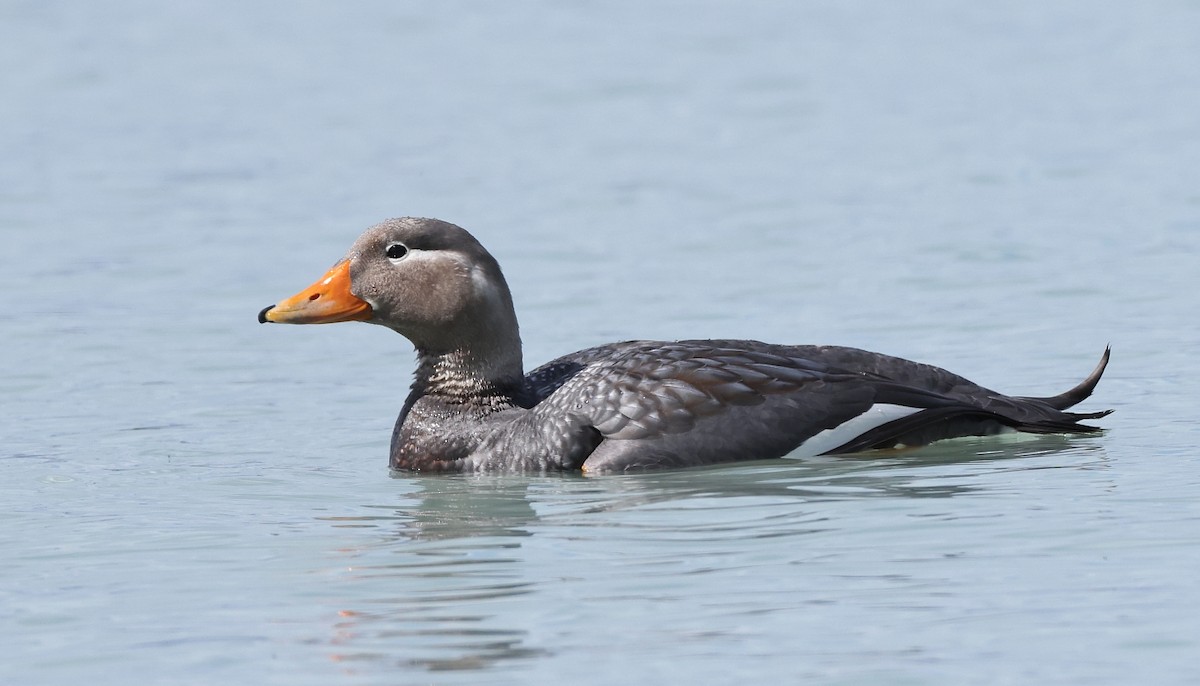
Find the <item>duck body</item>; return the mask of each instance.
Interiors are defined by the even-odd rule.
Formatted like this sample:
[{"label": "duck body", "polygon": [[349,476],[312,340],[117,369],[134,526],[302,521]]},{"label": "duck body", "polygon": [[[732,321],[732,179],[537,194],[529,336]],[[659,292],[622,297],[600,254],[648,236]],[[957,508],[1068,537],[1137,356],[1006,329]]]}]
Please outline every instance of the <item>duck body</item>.
[{"label": "duck body", "polygon": [[875,449],[922,445],[941,439],[1019,431],[1035,433],[1094,433],[1100,429],[1079,422],[1109,414],[1065,412],[1091,394],[1109,361],[1108,349],[1092,374],[1071,390],[1052,397],[1015,397],[998,393],[937,367],[849,347],[771,344],[746,340],[626,341],[574,352],[524,374],[517,323],[508,288],[496,262],[466,230],[437,220],[404,217],[369,228],[346,256],[312,287],[259,313],[260,322],[303,323],[360,320],[386,325],[411,339],[419,354],[415,380],[392,434],[390,467],[401,471],[559,471],[616,472],[795,456],[852,453]]}]

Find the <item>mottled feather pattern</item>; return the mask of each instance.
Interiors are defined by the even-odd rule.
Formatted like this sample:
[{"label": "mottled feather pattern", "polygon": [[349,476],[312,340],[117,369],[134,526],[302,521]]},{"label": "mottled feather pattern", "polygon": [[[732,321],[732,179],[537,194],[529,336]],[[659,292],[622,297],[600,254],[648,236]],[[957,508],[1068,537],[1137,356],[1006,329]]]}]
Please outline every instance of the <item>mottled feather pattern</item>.
[{"label": "mottled feather pattern", "polygon": [[[804,384],[817,381],[818,375],[797,367],[784,357],[763,352],[714,347],[704,342],[683,341],[674,343],[634,342],[619,344],[607,350],[572,358],[573,363],[591,358],[591,363],[571,372],[571,378],[560,383],[541,409],[545,412],[570,408],[592,419],[597,430],[607,438],[620,439],[646,438],[658,433],[671,434],[693,429],[697,419],[714,415],[729,407],[759,405],[769,395],[794,392]],[[553,366],[564,368],[559,360]]]},{"label": "mottled feather pattern", "polygon": [[[834,427],[880,403],[924,409],[923,413],[896,424],[894,431],[882,426],[851,446],[855,450],[885,447],[908,440],[941,438],[939,426],[993,433],[1008,425],[1037,430],[1085,430],[1039,399],[1013,399],[934,366],[850,348],[831,346],[784,346],[744,340],[698,340],[672,342],[632,341],[593,348],[560,358],[532,372],[526,379],[539,399],[529,419],[541,425],[543,435],[590,425],[605,439],[587,461],[619,469],[680,463],[703,464],[736,450],[768,457],[785,454],[819,431]],[[570,414],[572,421],[549,429],[545,422]],[[684,437],[703,423],[704,441]],[[765,404],[770,406],[749,415],[736,410]]]}]

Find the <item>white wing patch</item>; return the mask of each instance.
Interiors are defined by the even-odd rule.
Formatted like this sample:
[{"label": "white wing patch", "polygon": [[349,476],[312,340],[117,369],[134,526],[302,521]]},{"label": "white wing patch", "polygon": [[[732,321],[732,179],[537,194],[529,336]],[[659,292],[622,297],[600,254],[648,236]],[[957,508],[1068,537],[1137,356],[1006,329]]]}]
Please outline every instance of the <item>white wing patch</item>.
[{"label": "white wing patch", "polygon": [[788,455],[794,457],[810,457],[819,455],[838,447],[879,426],[915,413],[923,409],[893,404],[875,404],[863,413],[852,418],[835,427],[823,431],[809,438]]}]

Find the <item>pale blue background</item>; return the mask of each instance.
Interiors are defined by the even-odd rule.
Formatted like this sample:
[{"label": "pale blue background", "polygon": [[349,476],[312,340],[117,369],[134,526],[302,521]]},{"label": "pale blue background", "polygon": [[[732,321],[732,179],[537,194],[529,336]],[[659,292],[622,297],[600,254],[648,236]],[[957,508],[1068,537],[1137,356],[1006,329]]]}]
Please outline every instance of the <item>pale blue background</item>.
[{"label": "pale blue background", "polygon": [[[0,250],[5,297],[0,313],[0,682],[16,684],[645,684],[678,683],[1063,684],[1194,683],[1200,651],[1200,361],[1200,3],[1184,0],[1135,3],[777,2],[104,2],[9,0],[0,4]],[[529,366],[577,348],[626,337],[752,337],[781,342],[849,344],[936,363],[1010,393],[1053,394],[1079,381],[1111,342],[1114,362],[1088,409],[1116,408],[1100,437],[950,443],[898,456],[790,461],[624,477],[388,478],[386,444],[412,369],[409,344],[377,326],[258,327],[255,312],[313,281],[369,223],[401,214],[437,216],[473,229],[504,265],[518,303]]]}]

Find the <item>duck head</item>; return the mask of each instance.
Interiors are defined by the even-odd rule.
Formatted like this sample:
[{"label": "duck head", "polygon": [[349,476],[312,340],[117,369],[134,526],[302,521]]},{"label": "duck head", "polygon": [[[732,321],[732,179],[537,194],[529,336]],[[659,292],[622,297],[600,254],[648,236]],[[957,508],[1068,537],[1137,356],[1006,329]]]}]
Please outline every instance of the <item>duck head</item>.
[{"label": "duck head", "polygon": [[498,263],[469,232],[441,220],[405,217],[386,221],[370,228],[357,239],[346,255],[314,284],[287,299],[260,311],[258,322],[304,324],[363,321],[391,328],[408,338],[422,355],[437,356],[453,354],[493,366],[511,367],[514,357],[520,374],[520,339],[510,293]]}]

